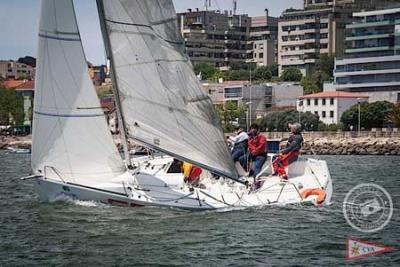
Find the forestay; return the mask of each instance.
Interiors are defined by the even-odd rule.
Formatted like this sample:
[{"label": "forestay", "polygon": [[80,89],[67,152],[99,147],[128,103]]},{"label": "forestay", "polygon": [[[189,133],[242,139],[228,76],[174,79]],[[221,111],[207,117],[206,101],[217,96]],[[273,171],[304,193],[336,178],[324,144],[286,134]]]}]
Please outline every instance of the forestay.
[{"label": "forestay", "polygon": [[[42,0],[35,92],[32,157],[32,169],[34,173],[45,172],[49,175],[58,176],[67,181],[83,184],[89,184],[101,181],[105,181],[123,173],[125,169],[123,162],[114,144],[102,110],[93,85],[89,78],[87,66],[76,21],[72,0]],[[56,175],[54,169],[60,174]],[[50,166],[52,169],[44,166]]]},{"label": "forestay", "polygon": [[151,147],[176,157],[193,163],[222,175],[236,179],[237,173],[230,156],[221,128],[210,99],[202,89],[200,83],[194,74],[190,63],[183,51],[183,41],[178,31],[176,14],[172,2],[168,0],[108,0],[101,1],[104,8],[104,20],[108,32],[116,77],[121,97],[122,109],[128,130],[129,136]]}]

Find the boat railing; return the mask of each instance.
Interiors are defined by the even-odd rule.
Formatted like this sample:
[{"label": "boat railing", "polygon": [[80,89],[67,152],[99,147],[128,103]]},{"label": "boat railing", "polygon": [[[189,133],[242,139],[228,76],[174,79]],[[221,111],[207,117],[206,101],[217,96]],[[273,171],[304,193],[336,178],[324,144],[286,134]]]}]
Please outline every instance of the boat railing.
[{"label": "boat railing", "polygon": [[62,177],[58,170],[55,167],[47,165],[45,166],[44,167],[44,179],[48,178],[47,177],[47,169],[51,169],[58,177],[63,183],[67,183],[65,181]]}]

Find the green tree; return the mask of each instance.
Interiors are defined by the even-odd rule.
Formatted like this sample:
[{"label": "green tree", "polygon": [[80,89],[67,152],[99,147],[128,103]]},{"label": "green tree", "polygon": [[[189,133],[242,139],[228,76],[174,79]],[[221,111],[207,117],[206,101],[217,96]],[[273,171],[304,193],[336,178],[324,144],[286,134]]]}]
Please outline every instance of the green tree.
[{"label": "green tree", "polygon": [[321,91],[320,89],[312,78],[308,76],[304,77],[303,77],[301,81],[301,86],[303,86],[304,93],[305,95],[319,92]]},{"label": "green tree", "polygon": [[269,81],[271,80],[272,76],[271,72],[268,67],[262,66],[258,66],[254,71],[253,76],[252,74],[252,79],[258,81]]},{"label": "green tree", "polygon": [[[376,101],[378,102],[369,103],[365,102],[361,103],[360,107],[361,121],[361,127],[365,129],[378,128],[384,127],[384,126],[387,121],[387,116],[394,110],[395,106],[391,103],[387,101]],[[348,125],[358,126],[358,104],[355,104],[343,113],[341,117],[341,121],[346,127],[346,129]]]},{"label": "green tree", "polygon": [[272,65],[267,66],[268,69],[271,73],[273,78],[274,77],[278,77],[279,75],[279,65],[277,63],[273,63]]},{"label": "green tree", "polygon": [[14,126],[22,125],[24,120],[24,116],[23,97],[14,90],[10,89],[0,88],[0,125],[9,125],[14,122]]},{"label": "green tree", "polygon": [[[287,111],[283,111],[273,112],[268,114],[262,118],[258,120],[262,128],[267,129],[270,131],[287,131],[287,127],[288,123],[294,122],[298,122],[299,118],[299,113],[295,110],[289,110]],[[316,130],[318,126],[319,117],[311,112],[306,112],[300,114],[301,123],[305,130]]]},{"label": "green tree", "polygon": [[209,63],[199,63],[194,66],[194,71],[197,76],[200,72],[202,77],[203,80],[207,80],[213,77],[217,71],[217,70],[213,64]]},{"label": "green tree", "polygon": [[320,71],[318,70],[313,73],[311,77],[312,79],[315,83],[319,89],[319,91],[322,91],[324,82],[327,81],[331,80],[330,79],[329,75],[324,72],[325,71]]},{"label": "green tree", "polygon": [[222,123],[223,130],[226,132],[232,132],[234,129],[234,124],[232,124],[238,120],[239,120],[239,123],[243,123],[243,120],[245,123],[244,115],[247,109],[243,106],[238,106],[236,102],[232,101],[227,101],[224,106],[218,106],[217,109],[217,114],[219,115],[221,123]]},{"label": "green tree", "polygon": [[250,72],[247,70],[229,70],[224,73],[224,76],[225,80],[249,80],[250,78]]},{"label": "green tree", "polygon": [[334,55],[322,54],[321,54],[316,64],[316,69],[321,72],[325,73],[328,77],[328,79],[332,77],[333,77],[334,63],[335,57]]},{"label": "green tree", "polygon": [[387,118],[388,122],[393,123],[396,127],[400,128],[400,104],[397,104],[393,109],[387,116]]},{"label": "green tree", "polygon": [[256,66],[256,64],[254,63],[249,63],[237,62],[234,62],[230,63],[230,69],[233,70],[255,70]]},{"label": "green tree", "polygon": [[284,70],[281,75],[281,80],[284,81],[301,81],[303,74],[302,76],[301,70],[295,67],[290,67],[285,69]]}]

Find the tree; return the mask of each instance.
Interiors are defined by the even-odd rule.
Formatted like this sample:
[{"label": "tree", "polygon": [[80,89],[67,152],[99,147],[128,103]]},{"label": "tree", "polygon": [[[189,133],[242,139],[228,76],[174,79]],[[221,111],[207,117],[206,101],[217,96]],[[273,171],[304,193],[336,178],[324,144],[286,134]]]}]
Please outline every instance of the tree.
[{"label": "tree", "polygon": [[[287,131],[287,125],[291,122],[295,122],[299,120],[299,112],[295,110],[290,110],[286,111],[281,111],[269,113],[258,121],[260,123],[261,127],[265,129],[268,128],[269,131]],[[319,117],[311,112],[300,113],[301,123],[305,130],[316,130],[318,126]]]},{"label": "tree", "polygon": [[250,78],[250,72],[247,70],[231,70],[224,72],[224,76],[225,80],[249,80]]},{"label": "tree", "polygon": [[272,75],[268,67],[263,66],[259,66],[254,71],[254,75],[253,73],[252,78],[253,80],[262,81],[270,81],[272,77]]},{"label": "tree", "polygon": [[313,73],[311,77],[314,82],[319,89],[319,91],[322,91],[324,82],[330,80],[330,76],[326,73],[323,71],[318,70]]},{"label": "tree", "polygon": [[226,132],[232,132],[234,129],[233,121],[234,123],[238,118],[239,122],[239,123],[243,123],[243,119],[246,109],[244,106],[238,106],[236,102],[232,101],[228,101],[223,105],[225,106],[218,106],[217,109],[217,114],[219,115],[221,123],[222,123],[223,130]]},{"label": "tree", "polygon": [[284,68],[283,74],[282,72],[281,79],[284,81],[301,81],[303,74],[302,76],[301,70],[295,67],[290,67],[285,69]]},{"label": "tree", "polygon": [[[387,116],[392,112],[394,108],[394,104],[387,101],[376,101],[378,102],[369,103],[363,102],[360,107],[361,119],[361,127],[365,129],[377,128],[381,128],[385,126]],[[358,124],[358,104],[355,104],[343,113],[341,117],[341,122],[346,126],[350,125],[357,126]]]},{"label": "tree", "polygon": [[271,73],[273,77],[278,77],[279,75],[279,65],[277,63],[273,63],[272,65],[267,66],[268,69]]},{"label": "tree", "polygon": [[305,95],[319,92],[321,91],[317,85],[311,77],[307,76],[301,80],[301,86],[303,86],[304,94]]},{"label": "tree", "polygon": [[316,69],[328,75],[328,79],[332,77],[333,77],[334,63],[335,58],[334,55],[322,54],[321,54],[319,59],[316,64]]},{"label": "tree", "polygon": [[400,128],[400,104],[397,104],[392,111],[387,115],[387,119],[389,122],[394,124],[395,126]]},{"label": "tree", "polygon": [[196,75],[199,75],[200,72],[203,80],[207,80],[211,78],[217,71],[217,70],[213,64],[209,63],[199,63],[194,66],[194,71]]},{"label": "tree", "polygon": [[10,125],[12,122],[14,125],[22,125],[24,120],[24,116],[23,97],[15,91],[10,89],[0,88],[0,125]]}]

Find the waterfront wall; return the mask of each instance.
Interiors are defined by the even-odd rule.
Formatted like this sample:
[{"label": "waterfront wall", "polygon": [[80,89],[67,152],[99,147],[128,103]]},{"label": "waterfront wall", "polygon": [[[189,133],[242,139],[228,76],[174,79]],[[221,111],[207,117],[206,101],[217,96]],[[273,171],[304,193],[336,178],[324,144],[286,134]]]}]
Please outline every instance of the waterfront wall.
[{"label": "waterfront wall", "polygon": [[[301,153],[310,155],[314,154],[323,155],[400,155],[400,132],[391,130],[378,131],[362,131],[359,133],[354,131],[350,132],[303,132],[304,141]],[[264,134],[270,139],[280,139],[289,137],[287,132],[269,132]],[[283,141],[281,145],[286,144]]]},{"label": "waterfront wall", "polygon": [[[306,154],[310,155],[314,154],[323,155],[400,155],[400,134],[396,131],[381,131],[377,132],[362,132],[359,134],[356,132],[307,132],[303,133],[304,139],[302,150],[302,154]],[[0,136],[0,149],[9,146],[26,147],[30,147],[31,143],[31,136],[18,137],[8,136]],[[287,132],[273,132],[271,133],[263,133],[270,139],[280,139],[289,137]],[[119,146],[119,138],[115,135],[115,143]],[[282,142],[281,145],[285,145],[286,142]]]}]

